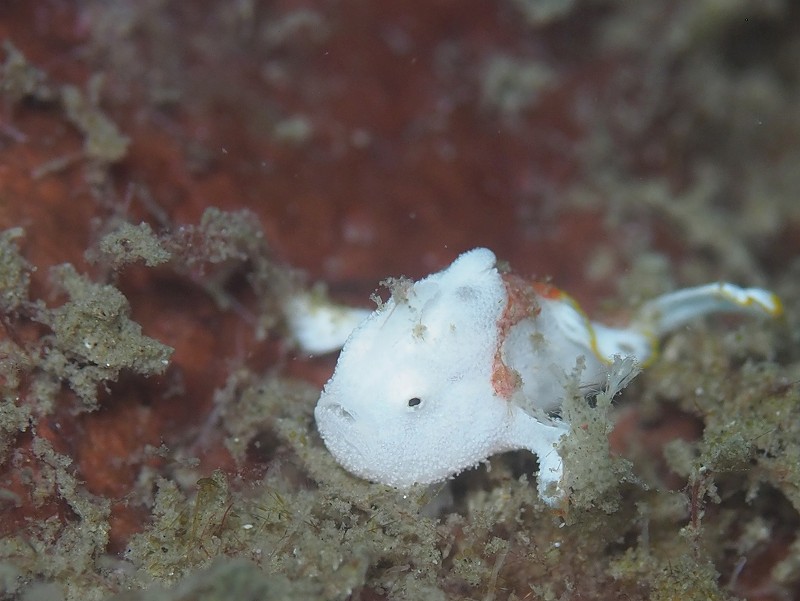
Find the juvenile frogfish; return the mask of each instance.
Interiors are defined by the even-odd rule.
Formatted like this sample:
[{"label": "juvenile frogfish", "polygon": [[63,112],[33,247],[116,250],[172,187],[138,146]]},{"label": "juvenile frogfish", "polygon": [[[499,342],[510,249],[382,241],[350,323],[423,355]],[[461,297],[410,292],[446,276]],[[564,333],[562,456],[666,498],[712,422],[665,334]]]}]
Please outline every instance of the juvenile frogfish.
[{"label": "juvenile frogfish", "polygon": [[767,290],[715,283],[665,294],[642,305],[627,328],[614,328],[590,321],[574,300],[551,285],[532,283],[518,276],[498,270],[494,253],[481,247],[461,254],[449,267],[420,280],[395,282],[391,297],[374,311],[347,308],[300,293],[287,311],[288,322],[301,348],[315,354],[342,348],[333,375],[325,385],[314,412],[319,433],[330,452],[345,469],[362,478],[400,488],[439,482],[504,451],[526,449],[539,456],[538,493],[550,506],[560,504],[567,494],[561,487],[563,468],[558,446],[571,427],[556,416],[565,397],[568,377],[582,356],[585,367],[579,374],[582,389],[601,389],[615,357],[631,358],[641,365],[653,356],[660,337],[696,318],[719,311],[777,317],[782,311],[779,299]]}]

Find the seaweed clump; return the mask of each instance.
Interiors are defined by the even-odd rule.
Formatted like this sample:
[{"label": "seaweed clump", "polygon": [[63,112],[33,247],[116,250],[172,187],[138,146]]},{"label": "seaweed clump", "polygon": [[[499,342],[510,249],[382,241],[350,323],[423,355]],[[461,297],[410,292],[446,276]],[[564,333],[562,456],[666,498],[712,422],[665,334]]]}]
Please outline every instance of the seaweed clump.
[{"label": "seaweed clump", "polygon": [[[4,341],[3,374],[7,403],[11,394],[18,398],[27,396],[39,412],[49,412],[62,382],[66,382],[79,398],[84,410],[96,410],[98,385],[115,381],[123,369],[143,375],[162,374],[168,365],[171,348],[142,334],[141,327],[130,319],[130,305],[120,291],[110,285],[93,283],[67,263],[51,269],[51,278],[55,288],[66,292],[67,300],[59,306],[50,308],[43,301],[29,299],[30,275],[32,268],[19,254],[14,240],[23,235],[19,228],[0,233],[0,280],[3,284],[2,303],[2,321],[9,335]],[[19,388],[26,385],[29,393],[25,394]]]},{"label": "seaweed clump", "polygon": [[[53,485],[74,515],[65,530],[30,532],[56,560],[44,567],[13,538],[4,538],[11,582],[6,590],[22,591],[32,575],[51,583],[67,578],[66,598],[104,598],[86,579],[99,578],[108,588],[145,590],[120,593],[115,599],[178,598],[182,594],[220,594],[212,579],[238,574],[243,597],[278,590],[288,598],[339,599],[373,595],[399,599],[524,598],[527,593],[543,599],[624,596],[631,599],[733,599],[742,584],[721,582],[722,573],[735,573],[730,554],[757,554],[765,533],[783,532],[782,518],[797,521],[798,393],[781,368],[759,354],[759,336],[730,335],[721,342],[710,336],[680,334],[670,341],[662,359],[625,394],[638,394],[645,409],[674,405],[706,422],[702,440],[671,442],[664,451],[669,471],[685,482],[684,488],[669,488],[646,456],[617,457],[609,445],[617,394],[636,374],[635,364],[616,361],[606,386],[588,397],[578,387],[579,361],[563,412],[574,428],[562,446],[571,501],[561,514],[542,504],[529,480],[537,465],[521,451],[492,459],[491,465],[462,475],[451,485],[403,492],[355,479],[337,465],[314,432],[312,413],[319,389],[276,373],[263,375],[239,365],[217,391],[202,437],[219,432],[238,469],[204,474],[197,469],[155,476],[150,522],[128,542],[118,570],[95,566],[108,539],[109,501],[80,489],[67,457],[55,452],[44,439],[35,438],[34,457],[46,467],[38,491]],[[48,351],[75,363],[75,372],[30,363],[24,378],[49,382],[59,374],[79,391],[81,368],[105,366],[108,371],[86,370],[86,384],[113,377],[124,368],[150,374],[167,356],[141,350],[150,348],[137,325],[129,325],[127,302],[115,288],[90,282],[70,267],[57,267],[53,275],[69,300],[53,310],[27,297],[31,268],[14,244],[21,231],[3,234],[4,321],[16,332],[25,320],[45,330],[34,342],[48,341]],[[214,209],[199,224],[156,235],[148,226],[118,225],[92,250],[94,261],[119,269],[132,262],[164,263],[194,281],[208,274],[204,287],[222,308],[237,308],[226,282],[244,268],[261,307],[277,306],[298,279],[291,270],[281,271],[247,213],[227,213]],[[796,585],[797,552],[793,549],[774,569],[774,580],[788,591]],[[122,359],[101,351],[105,335],[133,340]],[[10,431],[26,425],[31,409],[8,403]],[[30,352],[9,339],[5,360]],[[72,540],[90,519],[95,538]],[[63,557],[80,552],[83,559],[65,572]],[[263,323],[279,322],[280,314],[268,313]],[[12,382],[16,367],[7,370],[6,385]],[[197,248],[193,260],[180,258]]]}]

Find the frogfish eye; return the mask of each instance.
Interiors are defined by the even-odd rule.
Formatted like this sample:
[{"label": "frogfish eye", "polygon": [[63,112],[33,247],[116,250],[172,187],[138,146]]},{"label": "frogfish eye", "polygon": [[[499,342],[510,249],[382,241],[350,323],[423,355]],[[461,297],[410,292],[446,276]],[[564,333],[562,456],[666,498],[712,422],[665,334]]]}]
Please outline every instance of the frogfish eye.
[{"label": "frogfish eye", "polygon": [[421,399],[417,397],[414,397],[408,400],[408,406],[411,407],[415,407],[421,404]]}]

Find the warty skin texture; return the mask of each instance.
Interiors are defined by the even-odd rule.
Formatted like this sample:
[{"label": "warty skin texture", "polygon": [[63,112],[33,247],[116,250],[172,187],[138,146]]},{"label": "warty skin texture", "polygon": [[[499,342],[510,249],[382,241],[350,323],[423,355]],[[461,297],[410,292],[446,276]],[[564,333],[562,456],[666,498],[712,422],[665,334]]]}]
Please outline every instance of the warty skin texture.
[{"label": "warty skin texture", "polygon": [[[290,324],[301,346],[320,352],[314,341],[315,329],[324,334],[325,344],[335,348],[346,338],[333,375],[323,389],[315,411],[316,424],[327,447],[343,468],[360,477],[400,488],[441,481],[506,450],[528,449],[539,457],[538,492],[545,502],[557,506],[567,494],[559,485],[564,471],[557,444],[569,431],[569,424],[551,416],[562,406],[568,379],[579,360],[585,365],[579,376],[581,389],[596,390],[605,386],[614,357],[628,358],[628,365],[646,362],[655,349],[660,336],[702,315],[722,311],[774,316],[781,313],[780,301],[768,291],[739,288],[730,284],[711,284],[666,294],[643,305],[627,328],[612,328],[590,321],[573,300],[553,287],[532,283],[498,270],[494,253],[480,247],[462,254],[447,268],[418,281],[397,284],[390,299],[372,313],[318,302],[313,311],[293,312]],[[363,319],[351,332],[352,323]]]}]

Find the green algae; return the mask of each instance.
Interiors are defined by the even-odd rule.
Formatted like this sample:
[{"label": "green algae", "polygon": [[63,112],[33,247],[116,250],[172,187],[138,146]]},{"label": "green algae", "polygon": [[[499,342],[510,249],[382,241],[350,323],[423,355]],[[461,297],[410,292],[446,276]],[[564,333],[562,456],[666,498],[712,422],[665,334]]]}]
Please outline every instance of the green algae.
[{"label": "green algae", "polygon": [[208,568],[194,572],[173,588],[153,586],[143,591],[130,591],[113,596],[112,601],[170,601],[178,599],[201,599],[205,601],[226,601],[233,599],[240,601],[262,601],[266,599],[279,599],[289,601],[304,601],[325,600],[318,593],[318,588],[308,582],[293,582],[283,576],[265,573],[256,563],[243,559],[227,559],[223,558],[213,561]]},{"label": "green algae", "polygon": [[42,520],[31,520],[26,530],[0,538],[0,557],[8,575],[3,594],[9,594],[24,590],[32,593],[46,583],[50,585],[49,591],[66,599],[85,599],[89,601],[98,601],[107,597],[107,591],[96,585],[98,574],[98,562],[103,555],[108,540],[110,505],[109,499],[88,493],[71,468],[72,459],[63,454],[57,453],[44,438],[35,438],[33,445],[34,456],[38,459],[38,473],[32,484],[32,497],[42,503],[54,496],[66,504],[72,514],[69,519],[63,520],[56,514]]},{"label": "green algae", "polygon": [[[566,417],[579,426],[563,445],[572,502],[561,515],[542,504],[529,480],[536,465],[521,452],[491,459],[491,468],[464,475],[456,489],[398,491],[352,478],[337,465],[314,432],[312,412],[319,390],[276,374],[258,375],[240,366],[217,392],[208,432],[219,428],[232,455],[241,463],[263,463],[264,475],[247,478],[218,472],[205,476],[191,467],[181,479],[194,478],[196,489],[187,489],[171,478],[158,478],[150,519],[143,531],[131,539],[124,557],[124,587],[152,590],[153,598],[170,598],[168,591],[206,590],[210,575],[228,569],[253,576],[243,587],[270,587],[319,599],[345,599],[366,590],[397,599],[522,598],[526,589],[540,598],[624,594],[631,598],[734,598],[719,581],[728,536],[744,549],[757,547],[765,529],[776,530],[780,524],[748,503],[777,490],[798,511],[798,392],[784,367],[759,354],[760,341],[745,333],[762,326],[746,323],[736,335],[712,335],[704,328],[669,339],[658,362],[631,387],[643,407],[653,411],[667,403],[699,417],[706,425],[702,440],[669,444],[665,455],[671,468],[687,480],[684,491],[670,491],[640,464],[648,459],[615,457],[609,454],[608,434],[613,425],[615,395],[631,376],[631,365],[616,365],[607,387],[588,405],[577,387],[565,407]],[[59,492],[77,514],[66,540],[47,530],[29,531],[41,541],[41,553],[55,544],[53,565],[45,569],[31,553],[20,554],[20,540],[5,538],[5,555],[19,575],[9,575],[17,590],[32,578],[71,583],[63,592],[66,599],[85,598],[88,574],[108,580],[111,572],[92,563],[103,543],[106,504],[82,491],[70,474],[68,458],[43,451],[58,466]],[[117,289],[89,282],[71,267],[60,267],[54,278],[70,300],[53,310],[31,305],[48,316],[50,347],[74,353],[88,337],[101,340],[110,327],[117,337],[129,308]],[[253,261],[253,253],[267,250],[260,237],[252,238],[252,223],[238,215],[217,211],[185,240],[204,240],[197,265]],[[7,306],[25,307],[26,262],[14,252],[15,233],[7,235],[7,282],[16,283]],[[117,359],[109,352],[103,362],[117,369],[155,370],[156,363]],[[153,256],[178,256],[176,239],[158,235]],[[100,530],[81,544],[74,537],[91,511]],[[794,586],[791,555],[775,568],[784,587]],[[65,554],[81,552],[84,558],[72,572],[54,568]],[[747,515],[754,527],[735,536],[735,515]],[[102,354],[83,345],[81,361],[99,362]],[[148,252],[138,250],[119,263],[148,261]],[[132,236],[133,230],[128,226],[111,233],[111,241]],[[110,255],[130,249],[113,242]],[[118,598],[146,598],[132,592]]]},{"label": "green algae", "polygon": [[[101,383],[116,380],[123,369],[144,375],[159,374],[166,368],[171,351],[168,347],[142,334],[140,325],[129,319],[130,307],[126,298],[114,286],[92,283],[68,264],[51,269],[52,285],[67,294],[67,301],[56,307],[47,307],[43,301],[29,299],[30,272],[34,269],[19,254],[13,241],[23,235],[19,227],[0,234],[0,282],[2,286],[2,304],[3,322],[10,335],[1,342],[4,349],[2,359],[5,406],[7,412],[25,379],[30,378],[29,387],[39,392],[35,397],[39,410],[45,410],[52,402],[60,381],[66,382],[76,393],[86,409],[95,409],[97,405],[97,388]],[[15,327],[23,327],[25,321],[37,322],[47,328],[37,339],[30,341],[14,334]]]},{"label": "green algae", "polygon": [[143,375],[162,374],[168,365],[172,349],[153,339],[142,334],[141,326],[129,319],[130,307],[126,298],[113,286],[93,283],[78,274],[71,265],[63,265],[53,269],[53,282],[67,293],[69,300],[59,307],[44,311],[37,319],[52,329],[53,334],[44,339],[45,349],[39,368],[45,372],[66,380],[88,410],[97,406],[97,388],[99,383],[116,380],[123,369]]},{"label": "green algae", "polygon": [[136,225],[124,222],[101,238],[97,247],[86,252],[87,258],[96,263],[106,263],[116,270],[133,263],[141,262],[148,267],[154,267],[167,262],[171,259],[171,255],[163,246],[162,242],[148,223],[142,222]]}]

